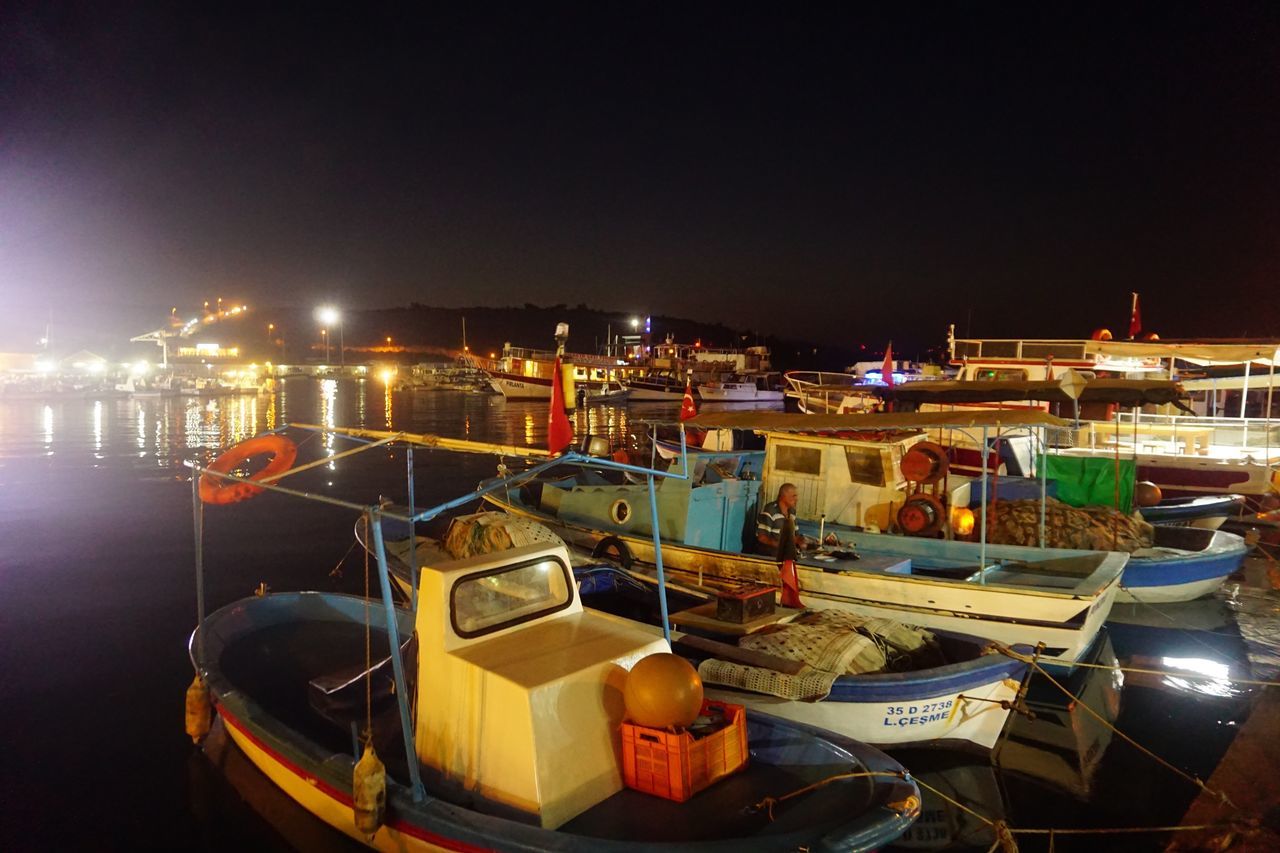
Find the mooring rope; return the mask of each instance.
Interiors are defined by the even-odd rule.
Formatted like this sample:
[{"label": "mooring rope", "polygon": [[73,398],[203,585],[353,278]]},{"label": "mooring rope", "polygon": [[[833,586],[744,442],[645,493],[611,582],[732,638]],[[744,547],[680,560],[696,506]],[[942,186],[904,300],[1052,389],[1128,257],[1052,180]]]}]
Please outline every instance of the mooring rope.
[{"label": "mooring rope", "polygon": [[[1236,807],[1225,793],[1211,788],[1203,781],[1194,775],[1183,770],[1149,749],[1115,726],[1087,703],[1080,700],[1070,691],[1045,670],[1038,662],[1025,655],[1021,655],[1002,645],[996,644],[1001,653],[1019,660],[1025,661],[1075,704],[1081,707],[1113,733],[1150,758],[1217,799],[1221,802]],[[1104,667],[1112,670],[1118,667]]]}]

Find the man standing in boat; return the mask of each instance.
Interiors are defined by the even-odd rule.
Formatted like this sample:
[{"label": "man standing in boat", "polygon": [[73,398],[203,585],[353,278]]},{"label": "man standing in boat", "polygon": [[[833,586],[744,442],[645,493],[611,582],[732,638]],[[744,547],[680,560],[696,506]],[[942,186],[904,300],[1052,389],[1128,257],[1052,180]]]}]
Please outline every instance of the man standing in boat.
[{"label": "man standing in boat", "polygon": [[[780,487],[776,500],[764,506],[758,515],[756,539],[758,552],[773,557],[779,553],[779,544],[784,530],[786,518],[795,513],[798,499],[798,490],[794,484],[786,483]],[[796,531],[794,535],[795,546],[799,550],[813,549],[817,544]]]}]

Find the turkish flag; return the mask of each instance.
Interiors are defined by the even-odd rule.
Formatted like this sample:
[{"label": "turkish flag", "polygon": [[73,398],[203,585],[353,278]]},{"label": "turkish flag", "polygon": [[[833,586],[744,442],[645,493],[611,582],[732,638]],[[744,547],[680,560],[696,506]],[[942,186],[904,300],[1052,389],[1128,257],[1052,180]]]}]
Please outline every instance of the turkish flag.
[{"label": "turkish flag", "polygon": [[882,368],[882,381],[889,387],[894,387],[893,370],[892,343],[890,340],[886,350],[884,362]]},{"label": "turkish flag", "polygon": [[563,451],[573,442],[573,428],[565,412],[565,402],[560,360],[557,355],[554,366],[548,428],[547,448],[551,454],[557,454]]},{"label": "turkish flag", "polygon": [[691,380],[687,380],[686,387],[682,401],[679,418],[682,422],[696,417],[697,411],[692,392],[691,384]]}]

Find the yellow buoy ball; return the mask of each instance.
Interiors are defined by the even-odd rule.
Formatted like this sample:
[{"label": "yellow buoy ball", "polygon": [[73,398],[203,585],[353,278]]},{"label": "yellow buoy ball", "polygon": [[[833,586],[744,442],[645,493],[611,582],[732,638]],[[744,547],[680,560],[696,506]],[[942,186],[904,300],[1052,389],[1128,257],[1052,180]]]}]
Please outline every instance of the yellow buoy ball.
[{"label": "yellow buoy ball", "polygon": [[703,684],[695,668],[682,657],[669,653],[656,653],[641,659],[631,670],[625,682],[624,699],[628,721],[638,725],[651,728],[685,727],[695,722],[701,708],[704,694]]},{"label": "yellow buoy ball", "polygon": [[1135,504],[1140,507],[1153,507],[1160,503],[1163,499],[1161,489],[1155,483],[1148,481],[1137,482],[1135,487],[1134,500]]}]

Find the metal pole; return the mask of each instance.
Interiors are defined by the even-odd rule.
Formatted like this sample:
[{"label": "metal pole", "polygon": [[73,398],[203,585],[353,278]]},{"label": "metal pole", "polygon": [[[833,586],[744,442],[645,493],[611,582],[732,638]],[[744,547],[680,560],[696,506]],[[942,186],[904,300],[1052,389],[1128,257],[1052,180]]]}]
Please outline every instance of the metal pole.
[{"label": "metal pole", "polygon": [[665,584],[665,576],[661,548],[661,542],[654,476],[651,472],[647,477],[648,492],[650,507],[654,553],[654,559],[659,597],[660,612],[663,634],[670,648],[671,642],[667,596]]},{"label": "metal pole", "polygon": [[371,522],[383,602],[385,610],[391,658],[396,685],[396,691],[413,800],[418,803],[425,801],[425,793],[420,776],[411,719],[409,713],[407,684],[400,652],[399,634],[391,590],[382,530],[381,512],[379,507],[370,507],[368,511]]},{"label": "metal pole", "polygon": [[1274,376],[1275,376],[1275,362],[1277,353],[1273,353],[1269,366],[1268,379],[1268,387],[1266,401],[1265,425],[1266,439],[1265,452],[1266,464],[1270,469],[1270,422],[1272,407]]},{"label": "metal pole", "polygon": [[979,576],[980,584],[985,585],[985,577],[987,542],[988,459],[988,427],[984,426],[982,432],[981,463],[982,469],[980,536],[980,557]]},{"label": "metal pole", "polygon": [[340,315],[339,322],[340,344],[340,366],[344,368],[345,366],[345,351],[344,328],[344,322]]},{"label": "metal pole", "polygon": [[1041,479],[1039,541],[1042,549],[1046,547],[1046,516],[1047,494],[1047,463],[1048,447],[1047,442],[1048,426],[1041,429]]},{"label": "metal pole", "polygon": [[197,614],[197,654],[199,665],[203,665],[204,634],[202,628],[206,611],[203,572],[202,540],[203,536],[203,507],[199,492],[200,472],[193,468],[191,476],[192,488],[193,529],[194,535]]},{"label": "metal pole", "polygon": [[407,482],[408,512],[410,517],[409,528],[409,538],[410,546],[409,559],[411,590],[411,609],[416,613],[418,590],[418,570],[416,532],[416,522],[412,520],[416,512],[415,505],[414,476],[414,447],[410,444],[407,448]]},{"label": "metal pole", "polygon": [[1240,416],[1242,420],[1243,427],[1242,438],[1242,452],[1248,445],[1248,423],[1245,417],[1246,409],[1246,403],[1251,366],[1252,361],[1247,361],[1245,371],[1240,407]]}]

